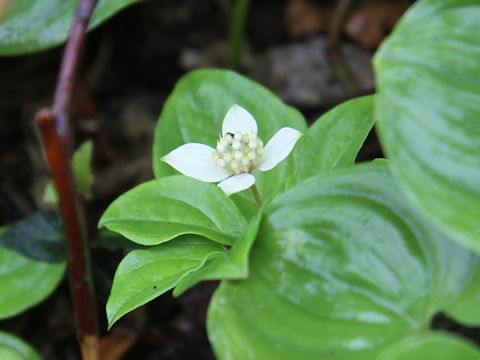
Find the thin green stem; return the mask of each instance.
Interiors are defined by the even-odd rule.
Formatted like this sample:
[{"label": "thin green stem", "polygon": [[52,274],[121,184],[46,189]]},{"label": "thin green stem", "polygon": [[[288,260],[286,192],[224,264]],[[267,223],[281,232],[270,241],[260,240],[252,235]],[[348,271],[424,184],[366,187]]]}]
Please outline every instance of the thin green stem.
[{"label": "thin green stem", "polygon": [[256,203],[259,208],[262,206],[262,199],[260,194],[255,184],[250,188],[250,189],[254,197]]},{"label": "thin green stem", "polygon": [[350,96],[355,96],[358,92],[357,86],[345,62],[340,46],[340,40],[343,28],[344,22],[349,10],[352,6],[354,2],[353,0],[339,0],[335,9],[330,27],[328,41],[329,39],[329,57],[333,67],[333,69],[338,79]]},{"label": "thin green stem", "polygon": [[245,28],[248,11],[250,3],[250,0],[237,0],[234,9],[230,32],[230,57],[231,63],[233,68],[238,69],[241,65],[243,44],[245,35]]}]

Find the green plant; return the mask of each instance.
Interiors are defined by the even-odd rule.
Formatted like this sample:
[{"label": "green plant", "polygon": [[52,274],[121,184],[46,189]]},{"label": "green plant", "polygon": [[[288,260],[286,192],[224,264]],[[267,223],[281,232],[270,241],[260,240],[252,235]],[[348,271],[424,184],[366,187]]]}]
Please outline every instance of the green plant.
[{"label": "green plant", "polygon": [[[440,311],[467,325],[480,324],[479,298],[480,286],[478,249],[480,209],[479,85],[480,81],[480,3],[476,1],[420,1],[407,13],[375,57],[378,94],[345,102],[317,120],[308,130],[302,116],[259,85],[230,71],[198,70],[180,80],[164,107],[158,122],[153,152],[153,166],[157,179],[140,185],[119,197],[106,211],[99,224],[151,248],[130,252],[117,268],[107,309],[110,326],[124,314],[173,288],[176,297],[201,280],[223,280],[211,300],[207,322],[209,337],[217,356],[222,359],[480,359],[480,351],[473,344],[455,335],[430,329],[432,318]],[[188,157],[165,155],[185,143],[200,143],[215,147],[225,113],[235,103],[248,110],[258,122],[258,137],[268,139],[282,127],[289,126],[303,133],[290,156],[269,172],[252,171],[263,203],[256,202],[254,194],[241,190],[251,187],[252,181],[224,194],[217,186],[177,175],[162,159],[187,175],[206,181],[216,181],[202,176],[198,159],[194,169]],[[354,165],[355,158],[375,119],[379,125],[379,133],[389,159]],[[210,164],[218,163],[220,172],[224,164],[214,157]],[[219,141],[217,150],[225,146]]]},{"label": "green plant", "polygon": [[[480,359],[479,346],[456,334],[432,328],[432,320],[439,312],[467,326],[480,326],[480,91],[480,0],[421,0],[405,15],[374,57],[377,94],[347,101],[320,117],[309,129],[303,116],[262,86],[234,72],[209,69],[192,72],[180,79],[166,103],[157,124],[153,149],[154,180],[138,185],[115,200],[104,213],[98,224],[144,247],[129,252],[118,266],[106,309],[109,327],[127,313],[172,289],[177,297],[202,280],[221,280],[211,301],[207,318],[208,335],[218,359],[408,360]],[[71,170],[67,151],[68,115],[72,83],[83,35],[76,35],[67,48],[54,106],[38,115],[68,235],[70,255],[81,254],[80,263],[72,262],[74,273],[88,286],[88,255],[83,246],[86,237],[75,193],[75,185],[87,195],[91,181],[87,156],[81,160],[83,171]],[[39,213],[0,233],[0,254],[7,273],[20,264],[29,275],[28,281],[0,279],[0,317],[14,316],[49,295],[63,274],[65,263],[57,242],[63,236],[56,226],[33,239],[28,230],[46,218],[59,226],[57,213]],[[25,27],[24,40],[4,47],[4,55],[34,51],[52,46],[66,38],[65,21],[72,16],[67,3],[65,15],[52,17],[63,30],[46,34],[43,43]],[[375,122],[387,158],[355,165],[356,156]],[[23,25],[31,21],[30,6],[58,6],[43,0],[33,5],[23,1],[0,26],[0,41],[18,17]],[[248,0],[236,3],[243,8],[232,31],[233,59],[237,62]],[[46,285],[34,290],[34,297],[18,303],[9,297],[36,280],[41,268]],[[0,352],[6,356],[29,349],[7,334],[0,334]],[[129,2],[100,1],[97,15],[100,20]],[[96,322],[88,320],[79,331],[84,346],[84,334],[96,337]],[[88,27],[80,7],[72,29]],[[94,318],[93,306],[84,306],[78,319]],[[92,303],[92,295],[84,289],[75,299]],[[260,140],[282,140],[264,152]],[[237,127],[224,126],[233,115]],[[191,147],[203,153],[181,152]],[[62,183],[62,170],[69,176]],[[179,175],[174,168],[189,176]]]}]

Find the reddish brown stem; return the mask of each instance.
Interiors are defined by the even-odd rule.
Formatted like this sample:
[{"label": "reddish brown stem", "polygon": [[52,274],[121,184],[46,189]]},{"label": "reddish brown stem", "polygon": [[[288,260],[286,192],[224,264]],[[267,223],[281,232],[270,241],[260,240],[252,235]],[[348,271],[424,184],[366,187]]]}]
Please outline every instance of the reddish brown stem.
[{"label": "reddish brown stem", "polygon": [[54,103],[50,109],[44,109],[38,112],[36,116],[42,135],[44,148],[58,194],[61,213],[66,234],[70,284],[75,310],[77,329],[82,351],[82,358],[86,360],[98,360],[98,328],[90,273],[89,258],[89,252],[87,246],[87,233],[84,210],[76,192],[69,154],[69,117],[76,74],[88,24],[96,4],[97,0],[81,0],[78,6],[64,54],[55,93]]},{"label": "reddish brown stem", "polygon": [[98,350],[98,328],[91,286],[89,266],[89,254],[86,247],[86,229],[82,205],[77,196],[66,144],[56,127],[56,122],[50,109],[44,109],[37,113],[37,119],[42,135],[45,153],[50,167],[59,198],[60,208],[66,234],[70,284],[75,310],[78,333],[81,344],[83,359],[98,359],[95,354]]},{"label": "reddish brown stem", "polygon": [[69,132],[69,126],[68,115],[70,110],[75,79],[87,28],[92,14],[98,0],[80,0],[71,29],[69,39],[66,46],[56,87],[52,111],[56,121],[56,126],[62,137],[67,137]]}]

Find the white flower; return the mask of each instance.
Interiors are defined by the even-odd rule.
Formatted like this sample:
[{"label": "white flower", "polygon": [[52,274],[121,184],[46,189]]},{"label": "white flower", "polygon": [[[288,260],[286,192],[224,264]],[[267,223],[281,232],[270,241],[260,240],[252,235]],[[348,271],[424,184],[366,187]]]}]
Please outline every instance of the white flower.
[{"label": "white flower", "polygon": [[279,130],[269,141],[265,147],[257,135],[257,124],[253,116],[244,108],[236,104],[231,106],[224,118],[222,126],[222,135],[217,143],[216,149],[204,144],[196,143],[190,143],[182,145],[160,159],[169,164],[184,175],[206,182],[219,182],[218,186],[228,195],[247,189],[255,183],[255,177],[250,173],[254,170],[267,171],[274,167],[289,155],[302,133],[296,129],[285,127]]}]

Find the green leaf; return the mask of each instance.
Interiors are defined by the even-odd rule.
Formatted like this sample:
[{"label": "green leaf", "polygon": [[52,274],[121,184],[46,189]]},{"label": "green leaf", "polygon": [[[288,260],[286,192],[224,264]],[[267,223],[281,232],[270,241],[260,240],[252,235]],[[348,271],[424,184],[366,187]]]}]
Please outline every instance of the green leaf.
[{"label": "green leaf", "polygon": [[0,232],[0,319],[13,316],[38,303],[47,297],[55,288],[62,279],[66,266],[63,236],[61,228],[61,221],[57,212],[38,212],[24,219],[9,227],[3,228]]},{"label": "green leaf", "polygon": [[[247,109],[255,118],[258,124],[260,138],[266,143],[280,128],[288,126],[305,132],[307,128],[303,116],[295,109],[286,105],[272,93],[262,86],[232,71],[222,70],[203,69],[191,72],[180,80],[166,102],[156,127],[153,150],[153,169],[157,178],[176,173],[170,166],[160,161],[162,157],[184,143],[196,142],[215,147],[221,130],[224,116],[231,105],[238,104]],[[255,172],[256,179],[265,186],[258,187],[263,196],[264,201],[268,202],[277,193],[284,190],[289,158],[266,173]]]},{"label": "green leaf", "polygon": [[[94,177],[91,168],[91,163],[93,147],[93,143],[89,140],[84,143],[77,149],[73,155],[72,164],[72,169],[77,189],[78,192],[86,199],[92,199],[92,188]],[[54,203],[58,202],[58,196],[52,180],[47,185],[44,192],[43,198],[43,202]]]},{"label": "green leaf", "polygon": [[205,280],[246,278],[248,274],[248,258],[251,247],[256,237],[262,215],[259,211],[256,216],[252,219],[243,235],[237,239],[231,249],[227,252],[223,246],[200,237],[188,236],[183,236],[166,243],[144,250],[137,250],[130,253],[122,260],[116,272],[110,297],[107,304],[107,315],[110,327],[121,317],[127,313],[148,302],[175,287],[174,296],[178,296],[199,282]]},{"label": "green leaf", "polygon": [[[37,0],[33,1],[29,0],[7,0],[7,6],[3,17],[0,22],[0,55],[20,55],[35,52],[53,47],[62,43],[67,39],[78,0]],[[94,28],[120,10],[141,0],[99,0],[88,29]]]},{"label": "green leaf", "polygon": [[138,249],[143,249],[147,247],[138,244],[127,239],[121,235],[115,232],[113,232],[105,228],[101,228],[98,232],[97,236],[89,242],[90,248],[96,248],[98,247],[113,250],[127,249],[131,250]]},{"label": "green leaf", "polygon": [[110,296],[106,306],[107,316],[110,328],[120,317],[159,296],[173,287],[184,277],[191,272],[201,268],[210,257],[226,252],[223,246],[199,237],[191,236],[183,236],[172,241],[143,250],[136,250],[129,253],[122,261],[116,271]]},{"label": "green leaf", "polygon": [[375,56],[374,61],[378,92],[375,99],[375,116],[378,123],[378,130],[387,155],[390,159],[393,173],[410,200],[441,228],[462,244],[480,253],[480,160],[480,21],[480,0],[423,0],[413,6]]},{"label": "green leaf", "polygon": [[17,337],[5,332],[0,331],[0,359],[5,360],[41,360],[40,356],[36,352],[33,348],[22,340]]},{"label": "green leaf", "polygon": [[452,317],[463,324],[474,327],[478,327],[480,323],[480,264],[477,263],[477,266],[472,266],[470,276],[465,279],[459,279],[464,285],[462,290],[444,310]]},{"label": "green leaf", "polygon": [[377,360],[450,360],[454,359],[469,360],[480,360],[480,353],[475,345],[461,338],[451,334],[438,332],[434,333],[430,332],[415,334],[397,343],[383,351]]},{"label": "green leaf", "polygon": [[443,236],[419,217],[402,197],[391,176],[384,161],[377,162],[331,171],[308,179],[275,199],[265,210],[264,218],[250,256],[250,275],[246,281],[223,281],[211,301],[208,316],[208,333],[218,359],[235,359],[372,360],[386,347],[407,337],[429,328],[432,316],[448,307],[473,280],[480,261],[478,257]]},{"label": "green leaf", "polygon": [[[241,212],[245,219],[249,220],[253,218],[258,212],[258,207],[254,201],[256,201],[252,198],[250,198],[246,196],[242,196],[240,193],[236,193],[230,196],[230,197],[235,203]],[[258,186],[258,183],[255,185]]]},{"label": "green leaf", "polygon": [[179,296],[187,290],[199,282],[207,280],[240,279],[244,279],[248,277],[249,273],[249,256],[251,248],[256,238],[262,216],[262,212],[258,212],[256,216],[252,219],[243,235],[237,239],[229,251],[219,254],[214,257],[200,269],[185,276],[176,286],[173,293],[175,297]]},{"label": "green leaf", "polygon": [[92,196],[92,188],[94,177],[91,168],[91,163],[93,147],[93,143],[89,140],[82,144],[75,152],[73,156],[72,164],[72,168],[78,192],[86,199],[90,199]]},{"label": "green leaf", "polygon": [[319,118],[300,139],[293,152],[292,170],[289,175],[289,182],[295,184],[307,178],[329,170],[353,165],[359,150],[374,124],[373,115],[373,96],[365,96],[348,101],[339,105]]},{"label": "green leaf", "polygon": [[100,219],[99,227],[106,226],[109,230],[117,232],[137,243],[145,245],[155,245],[172,239],[183,234],[194,234],[203,236],[223,244],[231,244],[234,238],[242,234],[247,223],[234,203],[215,185],[198,181],[184,176],[172,176],[157,180],[153,180],[142,184],[122,195],[111,204]]},{"label": "green leaf", "polygon": [[58,201],[58,197],[56,189],[52,180],[50,180],[47,184],[44,190],[43,197],[43,201],[46,203],[57,203]]}]

